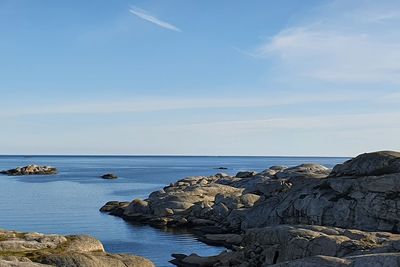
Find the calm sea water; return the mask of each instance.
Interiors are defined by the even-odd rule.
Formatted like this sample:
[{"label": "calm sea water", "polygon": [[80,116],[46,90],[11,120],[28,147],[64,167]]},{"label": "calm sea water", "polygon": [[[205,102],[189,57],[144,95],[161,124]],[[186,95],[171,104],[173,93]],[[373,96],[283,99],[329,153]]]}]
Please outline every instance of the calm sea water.
[{"label": "calm sea water", "polygon": [[[168,232],[145,226],[133,225],[119,218],[100,213],[99,208],[106,202],[112,200],[129,201],[135,198],[143,198],[153,191],[186,176],[197,175],[210,175],[219,172],[215,168],[222,166],[227,168],[226,173],[233,174],[241,170],[250,170],[261,171],[272,165],[281,165],[292,166],[304,163],[318,163],[331,167],[346,160],[346,158],[258,157],[174,157],[142,156],[0,156],[0,169],[7,169],[30,164],[47,165],[56,166],[59,170],[59,174],[55,176],[32,176],[16,177],[0,176],[0,228],[48,233],[71,234],[79,233],[92,235],[102,241],[107,251],[115,253],[131,253],[149,258],[159,266],[172,266],[168,262],[172,253],[197,253],[201,255],[210,255],[219,253],[222,248],[208,246],[198,241],[189,233]],[[120,178],[116,180],[103,180],[98,176],[109,172],[117,174]]]}]

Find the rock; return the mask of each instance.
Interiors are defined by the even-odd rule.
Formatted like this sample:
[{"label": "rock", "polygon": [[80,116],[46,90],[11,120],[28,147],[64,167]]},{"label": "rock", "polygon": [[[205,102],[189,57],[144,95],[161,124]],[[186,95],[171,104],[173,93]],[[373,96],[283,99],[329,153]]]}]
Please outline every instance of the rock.
[{"label": "rock", "polygon": [[249,208],[253,207],[256,202],[260,199],[260,197],[259,195],[247,193],[240,196],[241,203],[243,203],[244,207]]},{"label": "rock", "polygon": [[243,229],[269,225],[286,224],[311,224],[352,228],[369,231],[381,231],[400,232],[400,211],[397,206],[400,201],[400,174],[388,174],[380,176],[348,177],[334,177],[322,179],[309,179],[296,181],[288,190],[275,193],[262,202],[247,211],[242,215],[243,219],[240,223]]},{"label": "rock", "polygon": [[189,263],[193,266],[249,266],[280,266],[383,266],[398,266],[399,258],[398,246],[400,242],[400,235],[381,232],[364,232],[356,230],[349,230],[331,227],[298,225],[280,225],[268,227],[249,229],[242,235],[206,235],[205,239],[210,243],[223,244],[228,240],[236,244],[240,244],[241,248],[215,256],[203,257],[193,254],[185,257],[181,255],[178,262],[178,266],[184,266]]},{"label": "rock", "polygon": [[317,164],[307,163],[309,164],[303,164],[293,167],[284,169],[276,173],[276,177],[280,179],[304,178],[323,178],[327,177],[330,173],[330,169],[324,166]]},{"label": "rock", "polygon": [[154,267],[153,263],[146,259],[141,257],[121,254],[110,254],[105,252],[103,246],[100,241],[90,236],[78,235],[63,236],[59,235],[46,235],[38,233],[24,233],[12,231],[0,230],[0,267],[44,267],[49,266],[66,267],[112,267],[116,266],[127,267]]},{"label": "rock", "polygon": [[350,176],[374,176],[387,174],[400,173],[400,153],[392,151],[380,151],[378,152],[368,153],[362,154],[356,157],[341,164],[336,165],[333,169],[329,176],[331,177]]},{"label": "rock", "polygon": [[46,265],[32,262],[20,261],[18,259],[12,260],[1,260],[0,258],[0,267],[53,267],[53,265]]},{"label": "rock", "polygon": [[233,245],[239,245],[241,244],[243,240],[243,236],[238,234],[206,234],[202,238],[198,239],[208,244],[215,245],[222,245],[227,247],[231,247]]},{"label": "rock", "polygon": [[[219,266],[214,264],[218,264],[221,262],[225,263],[229,262],[229,259],[230,253],[226,252],[222,252],[222,253],[216,256],[207,257],[203,257],[196,254],[192,254],[188,256],[180,254],[173,254],[176,258],[170,262],[178,266],[187,267],[204,267]],[[224,266],[233,266],[231,265],[221,265]]]},{"label": "rock", "polygon": [[238,172],[235,177],[240,178],[248,178],[256,175],[256,172],[252,171],[240,171],[242,172]]},{"label": "rock", "polygon": [[142,257],[136,256],[116,254],[112,254],[95,252],[88,254],[77,253],[63,254],[53,254],[43,257],[42,262],[48,264],[56,266],[81,267],[154,267],[154,264],[150,261]]},{"label": "rock", "polygon": [[[132,202],[123,213],[128,214],[128,207],[135,208],[131,217],[123,217],[129,220],[174,227],[186,226],[198,230],[202,241],[222,244],[233,250],[213,257],[202,257],[194,254],[189,256],[181,255],[172,262],[180,266],[233,266],[246,267],[275,265],[284,266],[399,266],[400,242],[400,201],[400,191],[399,152],[377,152],[362,155],[337,166],[332,170],[317,164],[304,164],[290,168],[274,167],[259,173],[251,172],[242,172],[234,177],[225,175],[187,177],[151,194],[148,199],[143,200],[147,205],[138,205]],[[240,235],[235,242],[228,242],[224,236],[206,236],[211,233]]]},{"label": "rock", "polygon": [[128,205],[124,211],[124,214],[128,216],[130,216],[136,214],[145,214],[149,213],[150,209],[149,208],[149,203],[146,201],[138,199],[135,199]]},{"label": "rock", "polygon": [[258,192],[268,198],[275,196],[276,196],[281,193],[286,192],[292,187],[292,184],[286,180],[278,179],[280,180],[270,180],[266,181],[263,183],[258,183],[255,187],[256,192]]},{"label": "rock", "polygon": [[223,170],[227,170],[229,168],[225,167],[219,167],[215,169]]},{"label": "rock", "polygon": [[350,260],[327,256],[317,255],[319,256],[308,257],[276,264],[270,265],[268,266],[279,267],[322,267],[320,266],[327,267],[344,267],[349,266],[347,267],[353,266],[351,261]]},{"label": "rock", "polygon": [[102,207],[100,209],[101,212],[114,212],[118,210],[119,209],[124,209],[131,203],[129,202],[125,202],[113,201],[109,201]]},{"label": "rock", "polygon": [[53,175],[57,173],[57,169],[53,167],[48,166],[28,165],[29,166],[22,167],[18,167],[14,169],[5,170],[0,172],[1,174],[5,174],[11,176],[33,175]]},{"label": "rock", "polygon": [[280,171],[282,171],[288,168],[287,166],[281,166],[276,165],[269,167],[269,170]]},{"label": "rock", "polygon": [[105,174],[100,177],[103,179],[117,179],[118,177],[118,176],[114,174],[108,173],[109,174]]}]

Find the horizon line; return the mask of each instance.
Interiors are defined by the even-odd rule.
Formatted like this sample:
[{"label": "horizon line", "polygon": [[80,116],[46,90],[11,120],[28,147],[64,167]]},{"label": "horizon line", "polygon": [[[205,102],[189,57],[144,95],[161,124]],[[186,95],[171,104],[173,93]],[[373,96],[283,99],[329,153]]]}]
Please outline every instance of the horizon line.
[{"label": "horizon line", "polygon": [[21,157],[264,157],[269,158],[267,157],[273,158],[271,157],[284,158],[288,157],[297,158],[350,158],[353,156],[329,156],[307,155],[202,155],[172,154],[0,154],[0,157],[6,157],[10,156]]}]

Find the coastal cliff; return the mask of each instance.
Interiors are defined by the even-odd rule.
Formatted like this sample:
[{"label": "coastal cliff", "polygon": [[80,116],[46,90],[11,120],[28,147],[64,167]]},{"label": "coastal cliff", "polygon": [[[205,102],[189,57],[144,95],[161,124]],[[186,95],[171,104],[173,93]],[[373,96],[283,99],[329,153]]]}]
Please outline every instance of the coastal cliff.
[{"label": "coastal cliff", "polygon": [[400,266],[400,234],[398,236],[400,219],[400,153],[387,151],[364,154],[336,166],[331,170],[318,164],[303,164],[295,167],[273,166],[259,173],[253,172],[241,172],[234,176],[223,174],[208,176],[187,177],[158,191],[151,193],[147,199],[142,200],[136,199],[131,202],[108,201],[100,210],[132,221],[145,223],[158,227],[188,227],[199,233],[200,240],[212,244],[224,245],[232,250],[213,257],[202,257],[195,255],[174,255],[173,263],[180,266],[364,266]]}]

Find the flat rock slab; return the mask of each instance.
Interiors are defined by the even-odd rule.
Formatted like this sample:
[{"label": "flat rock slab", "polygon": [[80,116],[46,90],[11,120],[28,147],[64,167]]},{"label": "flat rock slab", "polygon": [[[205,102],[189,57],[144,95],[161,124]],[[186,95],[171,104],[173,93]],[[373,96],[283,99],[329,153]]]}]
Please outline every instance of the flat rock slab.
[{"label": "flat rock slab", "polygon": [[98,240],[92,237],[83,235],[72,235],[68,236],[56,235],[48,235],[37,233],[25,233],[13,231],[0,230],[0,267],[43,267],[47,266],[66,267],[139,267],[154,267],[153,263],[145,258],[131,255],[117,254],[110,254],[105,252],[102,243]]}]

